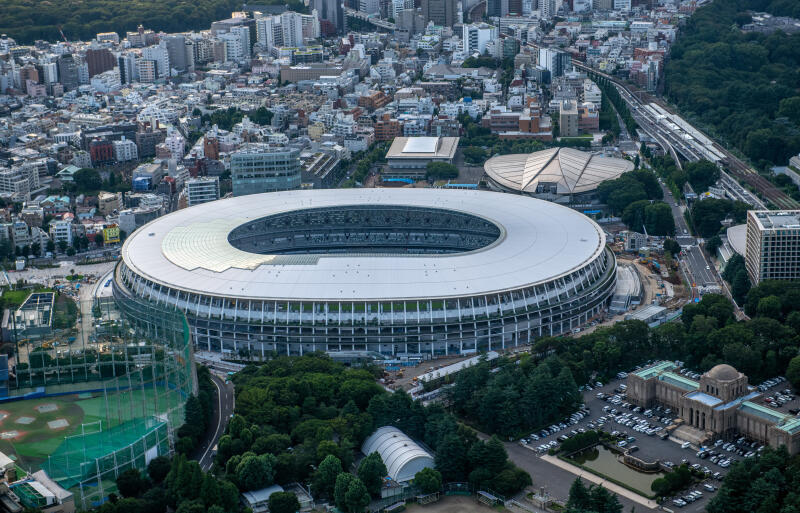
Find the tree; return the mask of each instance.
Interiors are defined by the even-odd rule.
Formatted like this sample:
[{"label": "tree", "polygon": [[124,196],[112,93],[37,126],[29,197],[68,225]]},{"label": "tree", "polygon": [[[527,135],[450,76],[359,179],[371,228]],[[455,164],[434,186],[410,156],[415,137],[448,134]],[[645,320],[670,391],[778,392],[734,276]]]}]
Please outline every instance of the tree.
[{"label": "tree", "polygon": [[334,490],[334,501],[337,507],[341,510],[347,510],[346,501],[346,495],[351,483],[357,479],[355,476],[346,472],[341,472],[336,478]]},{"label": "tree", "polygon": [[123,497],[137,497],[144,491],[146,484],[139,470],[134,468],[131,468],[118,475],[116,483],[120,492]]},{"label": "tree", "polygon": [[762,298],[758,301],[757,313],[761,316],[767,317],[775,319],[779,319],[781,315],[781,303],[779,298],[773,295]]},{"label": "tree", "polygon": [[69,246],[66,251],[66,254],[69,256],[74,256],[76,253],[76,251],[74,247],[73,246]]},{"label": "tree", "polygon": [[350,483],[345,494],[345,503],[348,513],[362,513],[370,501],[370,495],[364,483],[359,478],[354,478]]},{"label": "tree", "polygon": [[154,483],[159,484],[165,479],[171,467],[171,461],[165,456],[158,456],[150,461],[147,466],[148,475]]},{"label": "tree", "polygon": [[33,243],[31,246],[31,254],[38,256],[41,254],[41,244],[37,242],[38,243]]},{"label": "tree", "polygon": [[675,239],[667,238],[664,242],[663,246],[665,251],[670,253],[674,257],[680,254],[681,248]]},{"label": "tree", "polygon": [[[424,468],[415,475],[414,480],[414,484],[418,486],[423,493],[428,494],[441,490],[442,484],[442,474],[433,468]],[[800,365],[798,370],[800,374]]]},{"label": "tree", "polygon": [[88,168],[81,168],[73,176],[73,181],[79,192],[83,193],[97,191],[102,187],[102,179],[96,170]]},{"label": "tree", "polygon": [[337,480],[337,476],[342,473],[342,468],[340,460],[336,456],[328,455],[319,465],[314,475],[312,485],[315,495],[319,495],[325,497],[332,497]]},{"label": "tree", "polygon": [[363,459],[360,463],[357,472],[358,477],[366,487],[371,496],[378,496],[381,490],[383,478],[387,473],[387,469],[380,456],[377,452],[373,452]]},{"label": "tree", "polygon": [[458,177],[458,168],[454,165],[443,162],[429,162],[426,167],[426,179],[431,180],[440,180],[453,179]]},{"label": "tree", "polygon": [[300,508],[300,504],[295,494],[290,492],[274,492],[269,496],[268,503],[270,513],[296,513]]},{"label": "tree", "polygon": [[48,240],[46,244],[46,251],[51,253],[55,251],[55,244],[52,240]]},{"label": "tree", "polygon": [[715,164],[707,160],[702,160],[695,162],[688,162],[684,165],[684,169],[687,173],[688,179],[694,190],[698,194],[707,191],[709,186],[713,185],[720,178],[720,170]]},{"label": "tree", "polygon": [[268,454],[257,456],[251,453],[243,457],[236,469],[236,477],[240,487],[244,491],[261,489],[274,483],[274,468],[275,456]]},{"label": "tree", "polygon": [[719,235],[715,235],[706,241],[705,248],[711,255],[715,255],[718,248],[722,245],[722,241]]},{"label": "tree", "polygon": [[68,246],[67,242],[63,240],[59,240],[61,241],[58,241],[58,245],[60,252],[64,253],[66,250]]}]

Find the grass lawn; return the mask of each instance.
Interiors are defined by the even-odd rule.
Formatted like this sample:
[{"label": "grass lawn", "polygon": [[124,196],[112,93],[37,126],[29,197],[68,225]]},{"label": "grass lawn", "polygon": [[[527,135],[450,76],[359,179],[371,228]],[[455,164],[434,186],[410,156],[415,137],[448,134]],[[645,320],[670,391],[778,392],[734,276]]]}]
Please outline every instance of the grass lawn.
[{"label": "grass lawn", "polygon": [[[119,416],[113,415],[110,423],[106,423],[105,400],[102,394],[92,394],[91,398],[84,394],[78,394],[12,402],[0,404],[0,411],[4,417],[0,422],[0,434],[15,431],[19,433],[17,437],[9,439],[0,439],[0,451],[6,454],[16,454],[24,467],[34,467],[55,451],[67,436],[75,435],[81,433],[81,425],[103,420],[104,429],[128,420],[131,414],[131,403],[135,412],[140,412],[143,404],[153,406],[155,398],[153,390],[137,391],[109,395],[108,402],[110,410],[123,412]],[[63,419],[69,423],[67,427],[53,429],[47,423]],[[47,410],[49,405],[56,405],[57,410],[41,412],[37,407]],[[27,423],[18,423],[19,418]]]},{"label": "grass lawn", "polygon": [[44,288],[40,288],[38,289],[8,290],[5,290],[2,295],[2,298],[5,302],[7,306],[20,306],[30,294],[36,292],[52,292],[52,289]]}]

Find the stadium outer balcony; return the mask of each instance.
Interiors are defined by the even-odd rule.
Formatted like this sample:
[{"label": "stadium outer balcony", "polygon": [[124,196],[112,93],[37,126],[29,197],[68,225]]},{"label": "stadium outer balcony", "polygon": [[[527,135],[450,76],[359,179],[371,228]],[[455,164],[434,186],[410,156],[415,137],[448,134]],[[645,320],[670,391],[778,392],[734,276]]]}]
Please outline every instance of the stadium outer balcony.
[{"label": "stadium outer balcony", "polygon": [[175,290],[149,281],[133,273],[121,262],[117,265],[114,287],[115,297],[145,297],[168,308],[183,310],[191,327],[193,339],[198,348],[213,351],[237,351],[245,349],[255,353],[297,355],[315,351],[373,351],[388,355],[400,353],[424,353],[434,355],[447,355],[503,349],[526,344],[539,337],[566,334],[604,312],[616,285],[616,260],[607,247],[599,257],[582,269],[545,283],[490,295],[454,298],[362,302],[346,301],[294,302],[217,297]]}]

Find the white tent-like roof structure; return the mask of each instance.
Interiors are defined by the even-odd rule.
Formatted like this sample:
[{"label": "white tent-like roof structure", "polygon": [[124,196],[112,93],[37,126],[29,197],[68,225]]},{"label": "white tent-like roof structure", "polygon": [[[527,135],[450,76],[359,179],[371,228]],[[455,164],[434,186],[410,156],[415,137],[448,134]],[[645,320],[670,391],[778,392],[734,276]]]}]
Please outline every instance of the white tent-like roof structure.
[{"label": "white tent-like roof structure", "polygon": [[539,184],[555,184],[557,194],[577,194],[595,190],[601,182],[617,178],[622,174],[635,168],[633,163],[624,159],[599,156],[571,148],[552,148],[529,154],[498,155],[486,161],[484,168],[489,178],[498,185],[511,191],[535,194]]},{"label": "white tent-like roof structure", "polygon": [[434,468],[434,457],[401,431],[393,426],[385,426],[376,430],[364,443],[361,450],[366,455],[376,452],[380,455],[387,468],[387,475],[394,481],[399,483],[413,480],[416,473],[425,468]]}]

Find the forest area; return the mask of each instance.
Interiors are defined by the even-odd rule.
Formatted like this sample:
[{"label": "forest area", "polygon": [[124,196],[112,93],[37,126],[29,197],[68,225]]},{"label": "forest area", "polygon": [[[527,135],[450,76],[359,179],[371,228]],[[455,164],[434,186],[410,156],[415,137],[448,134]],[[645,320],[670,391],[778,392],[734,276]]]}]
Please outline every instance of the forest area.
[{"label": "forest area", "polygon": [[[61,40],[59,27],[70,41],[93,39],[97,33],[113,31],[124,37],[125,31],[134,31],[139,24],[154,31],[177,32],[208,29],[212,21],[229,18],[232,12],[240,8],[243,3],[235,0],[99,0],[69,1],[3,0],[0,4],[0,33],[6,34],[21,44],[31,44],[38,39],[55,42]],[[283,6],[286,1],[265,0],[258,3],[265,4],[278,3]],[[301,9],[302,3],[294,2]]]},{"label": "forest area", "polygon": [[781,31],[766,33],[743,31],[741,27],[752,21],[750,12],[766,12],[778,16],[800,17],[800,3],[792,0],[727,0],[713,2],[698,9],[681,29],[666,66],[665,90],[667,98],[692,118],[699,120],[703,127],[734,146],[761,169],[774,165],[785,165],[790,157],[800,152],[800,32],[789,35]]}]

